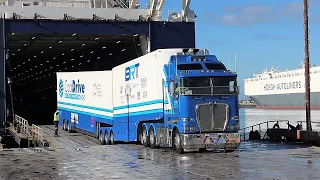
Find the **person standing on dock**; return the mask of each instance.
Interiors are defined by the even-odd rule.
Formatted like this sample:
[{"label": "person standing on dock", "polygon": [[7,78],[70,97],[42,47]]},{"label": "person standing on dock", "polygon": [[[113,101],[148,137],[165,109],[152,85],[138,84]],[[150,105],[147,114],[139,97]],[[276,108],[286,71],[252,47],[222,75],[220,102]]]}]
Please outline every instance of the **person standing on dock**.
[{"label": "person standing on dock", "polygon": [[58,126],[60,117],[59,116],[59,112],[57,109],[56,112],[54,114],[54,118],[55,132],[54,136],[59,136],[58,133]]}]

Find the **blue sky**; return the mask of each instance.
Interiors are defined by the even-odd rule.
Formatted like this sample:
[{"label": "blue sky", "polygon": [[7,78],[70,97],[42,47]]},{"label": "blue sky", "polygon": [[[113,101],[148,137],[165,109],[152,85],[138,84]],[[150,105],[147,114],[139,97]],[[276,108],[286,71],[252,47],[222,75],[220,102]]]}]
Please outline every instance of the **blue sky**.
[{"label": "blue sky", "polygon": [[[197,48],[205,48],[209,49],[210,53],[214,54],[229,67],[229,57],[231,57],[231,65],[230,69],[234,70],[234,63],[233,58],[235,51],[237,55],[237,68],[239,84],[241,89],[240,99],[246,98],[243,93],[243,80],[255,73],[260,73],[265,68],[269,68],[273,66],[279,69],[291,69],[299,67],[304,59],[304,36],[303,13],[303,0],[204,0],[192,0],[190,9],[194,10],[197,16],[196,23],[196,44]],[[320,0],[309,0],[310,56],[310,63],[320,65],[320,51],[316,49],[320,48]],[[182,6],[182,0],[166,0],[163,13],[167,13],[168,10],[180,10]]]}]

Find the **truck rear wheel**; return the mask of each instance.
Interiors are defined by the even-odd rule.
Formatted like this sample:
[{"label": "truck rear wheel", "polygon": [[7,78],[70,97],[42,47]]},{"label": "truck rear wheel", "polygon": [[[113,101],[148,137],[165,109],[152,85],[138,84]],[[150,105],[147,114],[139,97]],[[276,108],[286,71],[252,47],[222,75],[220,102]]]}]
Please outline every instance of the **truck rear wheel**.
[{"label": "truck rear wheel", "polygon": [[153,150],[156,146],[156,138],[154,134],[154,129],[151,125],[149,132],[150,146]]},{"label": "truck rear wheel", "polygon": [[147,127],[143,126],[142,137],[141,139],[143,140],[141,140],[143,145],[146,147],[148,147],[149,143],[149,140],[147,134],[146,128]]},{"label": "truck rear wheel", "polygon": [[175,130],[173,141],[174,141],[173,145],[173,149],[180,154],[181,154],[185,151],[184,150],[181,143],[181,138],[180,134],[178,130]]}]

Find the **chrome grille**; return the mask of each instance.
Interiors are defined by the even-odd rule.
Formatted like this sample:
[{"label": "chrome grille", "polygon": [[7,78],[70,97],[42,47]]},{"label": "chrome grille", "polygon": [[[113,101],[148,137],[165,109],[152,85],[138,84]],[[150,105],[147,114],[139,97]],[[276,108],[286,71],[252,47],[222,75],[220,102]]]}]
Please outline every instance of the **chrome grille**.
[{"label": "chrome grille", "polygon": [[197,121],[201,132],[218,131],[224,131],[225,129],[226,123],[228,119],[229,108],[227,104],[221,103],[204,103],[206,104],[201,104],[197,106],[196,112],[197,116]]}]

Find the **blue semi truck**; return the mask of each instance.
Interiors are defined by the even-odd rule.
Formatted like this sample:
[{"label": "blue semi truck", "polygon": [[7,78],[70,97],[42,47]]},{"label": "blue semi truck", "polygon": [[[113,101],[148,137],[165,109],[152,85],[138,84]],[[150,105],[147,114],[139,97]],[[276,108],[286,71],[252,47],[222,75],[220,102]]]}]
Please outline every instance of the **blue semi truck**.
[{"label": "blue semi truck", "polygon": [[60,112],[60,125],[67,131],[77,131],[97,137],[102,144],[115,144],[115,142],[137,142],[152,148],[159,147],[171,147],[180,154],[186,151],[193,151],[211,149],[224,149],[228,151],[235,151],[240,146],[239,121],[237,74],[226,69],[223,63],[218,60],[215,55],[208,55],[207,50],[191,49],[160,49],[115,67],[111,70],[103,71],[68,72],[57,72],[57,105]]}]

